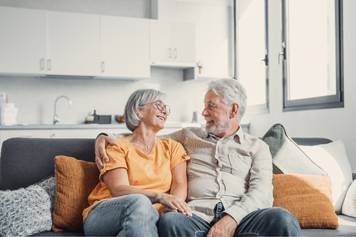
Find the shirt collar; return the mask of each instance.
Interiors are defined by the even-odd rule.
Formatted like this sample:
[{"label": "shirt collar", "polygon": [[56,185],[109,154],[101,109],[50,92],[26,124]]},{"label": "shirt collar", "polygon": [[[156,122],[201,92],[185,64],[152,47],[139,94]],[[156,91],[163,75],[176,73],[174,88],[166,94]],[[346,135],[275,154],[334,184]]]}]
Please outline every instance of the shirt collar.
[{"label": "shirt collar", "polygon": [[[240,144],[244,142],[244,136],[245,136],[244,132],[241,127],[241,125],[238,130],[235,133],[228,137],[225,138],[230,139],[232,139],[236,142]],[[211,133],[208,133],[207,136],[207,138],[211,139],[215,141],[217,141],[221,139],[221,138]]]}]

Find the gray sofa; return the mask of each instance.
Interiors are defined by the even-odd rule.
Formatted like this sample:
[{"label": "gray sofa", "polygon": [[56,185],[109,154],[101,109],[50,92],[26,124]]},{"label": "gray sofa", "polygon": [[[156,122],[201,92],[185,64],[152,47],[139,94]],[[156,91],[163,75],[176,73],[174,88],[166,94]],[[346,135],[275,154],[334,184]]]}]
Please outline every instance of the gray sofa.
[{"label": "gray sofa", "polygon": [[[54,175],[54,162],[53,158],[57,155],[65,155],[75,157],[82,160],[89,161],[94,161],[94,139],[49,139],[27,138],[12,138],[3,142],[2,146],[0,162],[0,190],[15,189],[28,186],[37,182],[44,178]],[[339,216],[340,226],[337,230],[321,229],[303,229],[302,236],[356,236],[356,219],[341,215]],[[331,142],[327,139],[313,138],[293,138],[297,143],[303,145],[316,145]],[[62,232],[58,233],[50,232],[41,232],[35,236],[79,236],[84,234],[81,232]]]}]

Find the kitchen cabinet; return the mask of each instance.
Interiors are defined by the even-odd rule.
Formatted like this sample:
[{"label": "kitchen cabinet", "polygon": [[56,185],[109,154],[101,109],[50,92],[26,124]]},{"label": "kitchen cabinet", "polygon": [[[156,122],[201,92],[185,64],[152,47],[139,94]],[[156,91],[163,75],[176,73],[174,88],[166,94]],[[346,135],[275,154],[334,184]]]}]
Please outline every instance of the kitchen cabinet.
[{"label": "kitchen cabinet", "polygon": [[0,73],[13,74],[43,74],[45,69],[46,45],[46,12],[39,10],[22,9],[7,7],[0,7],[0,30],[1,34],[0,39]]},{"label": "kitchen cabinet", "polygon": [[234,67],[233,62],[234,62],[233,57],[232,37],[230,31],[227,27],[229,23],[225,17],[220,17],[216,19],[213,18],[206,21],[197,23],[197,30],[196,37],[197,35],[196,55],[197,65],[195,77],[200,78],[229,78],[233,77],[233,73],[232,68]]},{"label": "kitchen cabinet", "polygon": [[91,76],[97,75],[100,71],[100,54],[99,50],[100,44],[100,16],[94,15],[75,13],[58,12],[48,11],[47,14],[47,57],[46,64],[47,74],[52,75],[68,75]]},{"label": "kitchen cabinet", "polygon": [[97,75],[100,71],[99,44],[100,37],[99,30],[100,17],[95,15],[37,10],[6,7],[0,7],[0,29],[1,33],[0,42],[0,74],[28,74],[51,75],[68,75],[91,76]]},{"label": "kitchen cabinet", "polygon": [[65,12],[5,7],[0,7],[0,74],[9,74],[63,76],[84,76],[104,78],[135,79],[150,78],[150,66],[162,66],[189,69],[196,68],[196,29],[194,23],[174,22],[144,19]]},{"label": "kitchen cabinet", "polygon": [[149,21],[144,19],[119,17],[105,16],[101,16],[101,30],[100,34],[101,38],[100,46],[101,56],[101,76],[106,77],[134,78],[150,78],[150,63],[149,34],[150,36],[149,27]]},{"label": "kitchen cabinet", "polygon": [[150,29],[151,35],[150,40],[151,56],[152,66],[160,66],[183,67],[181,68],[190,67],[195,67],[196,62],[195,55],[195,25],[192,23],[172,22],[153,20],[151,20],[150,25]]}]

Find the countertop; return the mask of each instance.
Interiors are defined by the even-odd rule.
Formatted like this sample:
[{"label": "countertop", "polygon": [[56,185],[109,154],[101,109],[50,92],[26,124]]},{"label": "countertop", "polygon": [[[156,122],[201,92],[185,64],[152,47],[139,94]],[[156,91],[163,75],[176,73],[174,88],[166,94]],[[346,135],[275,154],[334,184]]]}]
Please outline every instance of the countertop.
[{"label": "countertop", "polygon": [[[55,124],[57,125],[49,124],[34,124],[20,125],[4,126],[0,126],[0,130],[41,130],[62,129],[127,129],[125,124],[121,124],[115,123],[117,124]],[[171,122],[167,122],[165,126],[165,128],[173,128],[194,127],[199,127],[202,125],[198,123]]]}]

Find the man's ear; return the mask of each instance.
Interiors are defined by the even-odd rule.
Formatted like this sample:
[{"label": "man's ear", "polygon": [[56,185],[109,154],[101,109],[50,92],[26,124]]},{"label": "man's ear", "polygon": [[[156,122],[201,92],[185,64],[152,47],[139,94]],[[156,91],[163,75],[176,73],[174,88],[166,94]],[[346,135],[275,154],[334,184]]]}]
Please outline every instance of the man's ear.
[{"label": "man's ear", "polygon": [[233,103],[232,105],[232,109],[230,115],[230,119],[235,118],[236,118],[239,110],[239,107],[237,103]]}]

